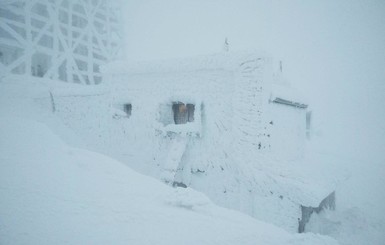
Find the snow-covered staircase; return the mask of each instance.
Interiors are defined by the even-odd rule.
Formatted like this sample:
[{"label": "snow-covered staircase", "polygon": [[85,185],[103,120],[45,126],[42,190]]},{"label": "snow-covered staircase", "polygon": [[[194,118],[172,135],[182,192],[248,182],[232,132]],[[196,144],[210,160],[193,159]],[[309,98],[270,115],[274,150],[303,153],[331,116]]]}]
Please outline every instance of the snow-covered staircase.
[{"label": "snow-covered staircase", "polygon": [[185,137],[178,135],[172,140],[166,159],[166,160],[162,169],[161,178],[164,182],[173,184],[175,177],[175,175],[181,163],[181,160],[186,149],[188,142],[188,137]]}]

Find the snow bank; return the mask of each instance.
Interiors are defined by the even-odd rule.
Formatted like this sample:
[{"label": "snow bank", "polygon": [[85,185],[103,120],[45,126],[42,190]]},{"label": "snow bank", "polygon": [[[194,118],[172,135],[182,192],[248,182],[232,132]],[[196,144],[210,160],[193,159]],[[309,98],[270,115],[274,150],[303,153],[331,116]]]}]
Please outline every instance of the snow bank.
[{"label": "snow bank", "polygon": [[308,232],[312,232],[316,234],[321,234],[329,236],[339,241],[340,244],[345,245],[375,244],[383,244],[385,237],[384,231],[385,229],[385,223],[380,218],[367,216],[363,211],[356,207],[355,208],[345,209],[340,209],[336,211],[325,210],[318,214],[313,214],[305,230]]}]

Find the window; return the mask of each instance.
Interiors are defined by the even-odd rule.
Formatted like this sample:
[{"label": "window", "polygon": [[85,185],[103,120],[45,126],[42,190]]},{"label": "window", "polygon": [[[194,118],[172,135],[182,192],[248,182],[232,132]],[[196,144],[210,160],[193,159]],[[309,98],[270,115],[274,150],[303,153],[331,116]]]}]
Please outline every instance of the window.
[{"label": "window", "polygon": [[124,112],[126,113],[127,117],[130,117],[131,116],[132,108],[132,104],[124,104],[123,107]]},{"label": "window", "polygon": [[181,102],[174,102],[172,106],[173,113],[174,117],[174,120],[175,124],[185,124],[188,122],[192,122],[194,121],[194,117],[195,105],[193,104],[185,104]]}]

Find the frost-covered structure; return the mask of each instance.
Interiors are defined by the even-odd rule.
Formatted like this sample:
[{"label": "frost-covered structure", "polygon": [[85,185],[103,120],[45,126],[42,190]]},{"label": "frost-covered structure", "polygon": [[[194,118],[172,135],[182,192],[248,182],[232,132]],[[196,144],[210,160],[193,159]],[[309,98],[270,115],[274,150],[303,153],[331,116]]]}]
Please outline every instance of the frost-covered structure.
[{"label": "frost-covered structure", "polygon": [[[296,92],[281,77],[280,73],[274,71],[272,59],[261,53],[246,52],[244,53],[229,53],[170,61],[162,61],[133,64],[122,62],[111,63],[105,69],[106,81],[111,84],[112,106],[114,110],[114,118],[123,129],[121,133],[124,137],[114,136],[114,140],[120,137],[119,146],[112,150],[120,159],[139,171],[154,176],[174,186],[190,187],[203,192],[220,205],[238,210],[263,220],[274,223],[291,231],[298,231],[302,215],[301,206],[317,207],[324,197],[328,196],[332,189],[321,187],[314,181],[310,181],[311,173],[307,173],[302,159],[307,131],[307,106]],[[131,108],[130,115],[125,115],[126,105]]]},{"label": "frost-covered structure", "polygon": [[11,74],[22,74],[57,79],[64,81],[86,84],[97,84],[101,82],[100,66],[116,58],[121,51],[120,17],[118,1],[98,0],[89,1],[69,0],[36,0],[32,1],[24,0],[1,0],[0,5],[0,76]]}]

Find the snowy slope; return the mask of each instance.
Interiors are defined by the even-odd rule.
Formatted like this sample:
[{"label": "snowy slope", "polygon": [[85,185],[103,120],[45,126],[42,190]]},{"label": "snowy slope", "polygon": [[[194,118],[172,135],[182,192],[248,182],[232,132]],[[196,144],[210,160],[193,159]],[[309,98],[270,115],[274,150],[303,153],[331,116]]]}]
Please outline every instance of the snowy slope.
[{"label": "snowy slope", "polygon": [[[69,130],[51,115],[35,107],[36,101],[31,99],[31,94],[36,95],[33,91],[33,84],[28,87],[2,82],[0,88],[0,244],[222,244],[337,244],[333,239],[311,234],[292,235],[274,226],[258,221],[240,213],[217,207],[203,195],[190,189],[171,188],[155,180],[136,173],[124,165],[104,155],[70,146],[57,136],[71,134]],[[73,135],[67,137],[66,142],[76,142],[79,146],[83,143]]]}]

